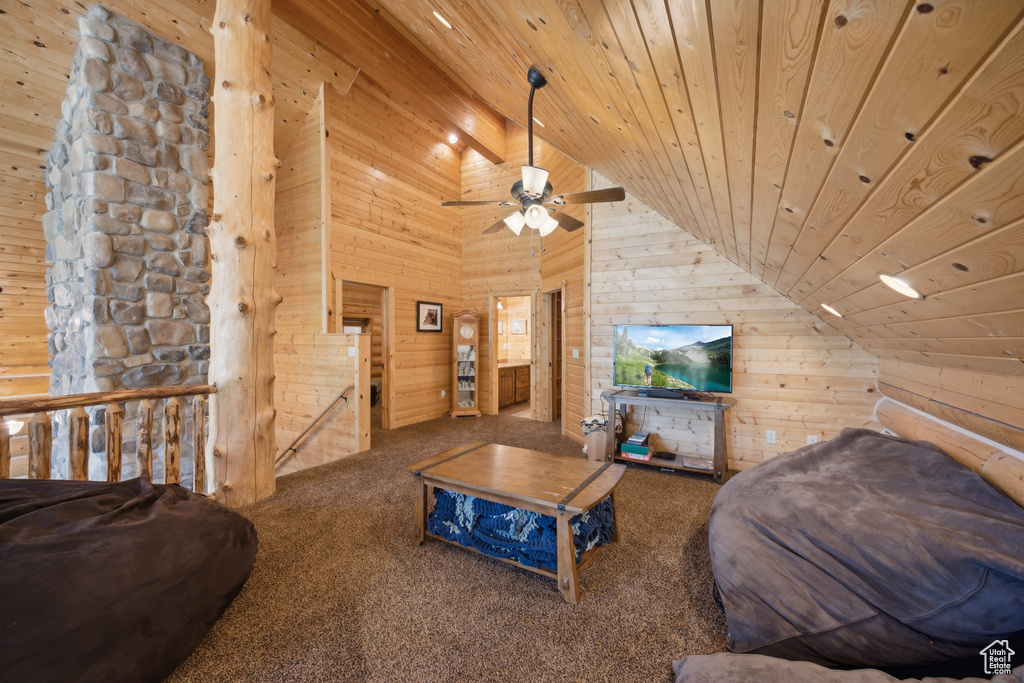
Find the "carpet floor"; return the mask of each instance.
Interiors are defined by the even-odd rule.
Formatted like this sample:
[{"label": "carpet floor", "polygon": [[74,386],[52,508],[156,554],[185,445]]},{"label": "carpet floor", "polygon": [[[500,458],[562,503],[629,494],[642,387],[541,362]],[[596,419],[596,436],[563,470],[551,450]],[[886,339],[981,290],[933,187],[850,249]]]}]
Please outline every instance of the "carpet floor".
[{"label": "carpet floor", "polygon": [[486,441],[584,458],[579,443],[560,435],[558,425],[502,416],[440,419],[390,431],[374,430],[372,449],[337,462],[280,477],[274,496],[239,511],[254,522],[260,540],[254,571],[241,593],[191,656],[167,679],[170,683],[201,681],[560,681],[672,681],[672,660],[688,655],[725,651],[726,624],[714,602],[706,529],[712,501],[719,488],[708,475],[664,471],[630,464],[616,493],[621,540],[600,550],[580,575],[581,604],[565,604],[552,579],[431,539],[417,548],[412,540],[416,481],[406,466],[431,454],[469,442]]}]

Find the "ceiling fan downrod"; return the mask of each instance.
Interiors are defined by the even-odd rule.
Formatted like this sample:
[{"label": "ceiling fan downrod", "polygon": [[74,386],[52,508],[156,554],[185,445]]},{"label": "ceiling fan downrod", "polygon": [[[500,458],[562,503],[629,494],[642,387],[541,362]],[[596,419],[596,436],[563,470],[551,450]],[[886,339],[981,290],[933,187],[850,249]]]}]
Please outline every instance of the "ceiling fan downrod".
[{"label": "ceiling fan downrod", "polygon": [[528,162],[529,166],[533,166],[533,156],[534,152],[533,145],[533,106],[534,94],[536,90],[544,87],[547,83],[545,77],[536,69],[531,67],[528,72],[528,77],[527,79],[531,86],[528,102]]}]

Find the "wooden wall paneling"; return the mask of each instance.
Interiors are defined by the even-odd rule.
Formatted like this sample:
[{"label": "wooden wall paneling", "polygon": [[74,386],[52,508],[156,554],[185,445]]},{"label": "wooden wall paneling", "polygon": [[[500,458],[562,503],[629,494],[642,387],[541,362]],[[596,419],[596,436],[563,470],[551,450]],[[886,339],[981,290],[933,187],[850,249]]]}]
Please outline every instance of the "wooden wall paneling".
[{"label": "wooden wall paneling", "polygon": [[[585,396],[587,357],[585,339],[587,333],[586,318],[583,306],[586,288],[584,280],[581,276],[567,283],[563,302],[564,308],[565,334],[563,338],[563,374],[564,378],[562,416],[563,433],[579,440],[583,438],[580,421],[588,415],[589,405]],[[577,351],[577,357],[573,357],[573,351]]]},{"label": "wooden wall paneling", "polygon": [[788,170],[769,243],[764,273],[753,272],[770,285],[776,281],[800,229],[829,172],[884,58],[891,47],[893,35],[905,21],[910,4],[890,2],[876,4],[841,2],[830,6],[821,28],[820,41],[803,107],[798,113],[798,127]]},{"label": "wooden wall paneling", "polygon": [[[665,213],[681,216],[703,236],[706,232],[706,215],[689,169],[684,149],[695,150],[693,146],[678,141],[682,134],[688,134],[687,142],[696,141],[696,134],[684,84],[678,82],[678,91],[667,83],[681,79],[678,57],[669,50],[657,53],[664,57],[659,70],[652,59],[649,69],[639,67],[652,57],[637,21],[636,8],[627,3],[606,3],[601,11],[592,12],[590,26],[594,32],[593,39],[602,45],[617,41],[622,49],[618,51],[595,49],[596,53],[610,60],[612,84],[618,87],[620,100],[630,105],[631,113],[642,139],[654,144],[654,153],[648,162],[656,163],[662,177],[674,179],[680,193],[662,193],[658,195],[656,208]],[[644,6],[654,31],[664,31],[668,18],[664,5]],[[676,104],[673,118],[654,115],[665,103],[670,96]],[[704,182],[703,186],[712,220],[716,220],[708,185]],[[704,176],[703,164],[698,147],[691,160]]]},{"label": "wooden wall paneling", "polygon": [[[368,384],[364,389],[363,384],[368,381],[368,341],[363,335],[300,333],[296,334],[278,334],[275,340],[275,403],[277,407],[278,455],[284,452],[323,412],[348,387],[354,385],[348,401],[342,403],[277,471],[279,475],[326,463],[368,448],[368,424],[363,424],[369,417]],[[355,349],[356,353],[350,357],[348,349]]]},{"label": "wooden wall paneling", "polygon": [[[631,168],[630,178],[638,185],[648,185],[649,178],[640,171],[645,162],[643,136],[639,120],[633,116],[632,103],[618,94],[620,86],[608,61],[607,52],[596,39],[590,17],[578,6],[563,6],[545,14],[544,21],[535,23],[532,9],[519,3],[502,0],[494,3],[492,10],[504,23],[519,24],[526,20],[536,26],[538,35],[531,45],[550,83],[535,100],[534,112],[537,119],[551,121],[555,116],[554,112],[567,110],[576,112],[585,127],[576,134],[583,140],[610,140],[622,152],[622,160]],[[567,106],[566,101],[570,89],[575,96],[582,95],[588,99],[584,107]],[[560,57],[567,49],[590,55],[592,60],[565,60]],[[522,106],[524,111],[529,89],[522,88]],[[664,156],[652,153],[650,157],[660,164]],[[604,20],[600,12],[594,12],[593,19]]]},{"label": "wooden wall paneling", "polygon": [[[1024,282],[1024,273],[1015,273],[1009,275],[934,294],[919,300],[905,299],[892,303],[879,302],[879,306],[847,314],[833,323],[836,327],[848,331],[852,336],[858,329],[887,324],[912,324],[918,321],[928,321],[969,316],[980,316],[988,314],[1005,314],[1019,307],[1019,293]],[[1008,319],[1012,322],[1012,315]]]},{"label": "wooden wall paneling", "polygon": [[[734,398],[738,401],[728,415],[731,467],[742,469],[805,444],[808,434],[828,439],[845,426],[877,427],[871,411],[876,399],[877,360],[852,341],[798,307],[628,195],[626,202],[592,206],[591,233],[591,399],[590,412],[601,412],[600,391],[611,387],[613,325],[627,323],[663,323],[734,324]],[[710,428],[672,414],[653,415],[648,411],[648,425],[656,423],[659,447],[685,453],[701,453],[710,438]],[[620,221],[627,218],[638,243],[657,242],[672,234],[690,246],[690,250],[657,259],[619,245]],[[777,445],[766,445],[764,431],[777,431]],[[714,293],[724,286],[738,288],[734,295],[722,297]],[[695,290],[690,297],[680,296],[683,290]],[[676,277],[683,277],[686,285],[675,285]],[[707,291],[700,280],[707,271]],[[607,182],[596,175],[596,186]],[[605,232],[611,235],[606,247]]]},{"label": "wooden wall paneling", "polygon": [[875,338],[881,340],[893,338],[913,338],[936,339],[941,337],[946,339],[1000,336],[1017,337],[1024,337],[1024,309],[1019,308],[1004,312],[979,315],[970,315],[932,320],[874,325],[851,329],[850,333],[862,338]]},{"label": "wooden wall paneling", "polygon": [[329,279],[322,260],[324,225],[323,187],[326,183],[323,161],[325,155],[324,118],[324,98],[322,90],[277,172],[277,194],[275,202],[275,229],[278,240],[276,285],[283,298],[278,310],[276,325],[280,333],[315,333],[327,331],[323,319],[327,307],[323,292],[324,283]]},{"label": "wooden wall paneling", "polygon": [[[992,234],[1000,228],[1024,217],[1024,178],[1010,170],[1024,162],[1024,141],[1012,149],[973,175],[956,190],[946,195],[927,210],[838,275],[809,298],[809,302],[832,302],[841,313],[857,311],[906,298],[879,284],[877,273],[900,275],[917,264],[955,249],[973,240]],[[906,277],[908,283],[927,296],[936,292],[935,284],[912,277]]]},{"label": "wooden wall paneling", "polygon": [[1020,428],[1024,425],[1024,378],[975,372],[946,367],[938,367],[892,360],[882,360],[880,364],[879,383],[884,383],[925,398],[935,405],[944,404],[960,410],[984,416],[991,420]]},{"label": "wooden wall paneling", "polygon": [[[362,3],[345,0],[323,0],[313,3],[308,0],[281,0],[275,4],[275,13],[322,44],[335,46],[342,58],[366,70],[370,76],[398,98],[408,102],[417,102],[428,114],[457,127],[477,150],[496,163],[505,159],[504,119],[485,104],[461,91],[442,71],[420,55],[412,44],[369,7]],[[345,36],[343,41],[336,41],[334,36]],[[361,30],[351,30],[356,25]]]},{"label": "wooden wall paneling", "polygon": [[718,99],[716,71],[712,48],[712,39],[707,8],[703,3],[670,3],[669,10],[677,38],[676,44],[704,160],[704,165],[713,198],[718,230],[710,229],[709,234],[725,255],[733,261],[737,260],[735,238],[729,193],[729,183],[723,139],[720,106]]},{"label": "wooden wall paneling", "polygon": [[993,420],[987,417],[940,401],[936,401],[893,385],[879,381],[879,390],[886,397],[936,416],[943,420],[957,425],[975,434],[979,434],[1019,451],[1024,450],[1024,429]]},{"label": "wooden wall paneling", "polygon": [[[332,268],[336,278],[390,288],[392,359],[391,385],[395,388],[394,401],[389,402],[390,424],[395,427],[445,415],[451,402],[440,393],[449,389],[451,316],[461,304],[461,227],[450,219],[451,210],[440,207],[441,200],[459,196],[459,155],[444,142],[446,131],[435,121],[401,103],[367,78],[364,70],[345,97],[328,97],[327,110],[331,200]],[[442,334],[417,332],[415,321],[417,299],[442,303],[445,317]]]},{"label": "wooden wall paneling", "polygon": [[728,173],[732,220],[725,230],[728,234],[727,249],[732,249],[731,261],[746,266],[750,261],[749,239],[751,219],[754,148],[754,136],[748,132],[755,130],[759,36],[759,25],[749,18],[758,15],[761,9],[759,0],[733,0],[729,2],[709,3],[714,46],[715,66],[724,145],[724,159]]},{"label": "wooden wall paneling", "polygon": [[[493,296],[529,295],[540,286],[541,256],[539,240],[533,230],[527,229],[518,237],[506,228],[485,236],[482,231],[514,210],[507,207],[466,207],[461,209],[447,208],[452,220],[459,222],[462,232],[462,307],[481,316],[479,351],[483,354],[477,369],[485,374],[478,381],[478,397],[483,414],[496,414],[498,410],[495,369],[496,357],[492,334],[496,334],[496,325],[492,324]],[[466,200],[505,199],[513,183],[521,179],[520,166],[527,163],[527,130],[510,123],[506,132],[508,158],[504,164],[495,165],[473,150],[464,152],[461,167],[461,197]],[[538,143],[534,154],[539,154],[541,147]]]},{"label": "wooden wall paneling", "polygon": [[[667,120],[672,123],[673,137],[665,147],[666,152],[676,165],[676,176],[690,208],[694,233],[709,241],[719,228],[692,110],[677,52],[673,49],[647,49],[654,83],[660,88],[664,105],[668,112]],[[639,3],[632,6],[640,40],[649,45],[666,45],[672,38],[671,20],[665,3]],[[614,18],[620,35],[628,36],[632,22],[619,16]],[[642,59],[635,60],[642,76],[646,74]],[[658,98],[650,96],[652,111],[657,111]],[[683,169],[678,167],[677,154],[682,154]]]},{"label": "wooden wall paneling", "polygon": [[[774,284],[780,292],[787,293],[844,226],[852,214],[898,159],[909,151],[913,144],[906,136],[907,131],[917,135],[926,130],[947,102],[960,90],[1019,19],[1022,10],[1019,2],[994,3],[984,12],[975,12],[969,0],[946,2],[939,12],[912,11],[895,44],[890,51],[843,143],[821,191],[808,214],[782,272]],[[926,88],[919,87],[923,81],[931,84]]]},{"label": "wooden wall paneling", "polygon": [[937,446],[977,473],[981,474],[987,461],[996,456],[1006,452],[1003,447],[982,442],[975,442],[970,448],[964,448],[964,434],[958,430],[959,426],[944,420],[941,416],[931,415],[914,406],[908,406],[888,397],[882,397],[876,408],[876,413],[880,421],[891,432],[908,439],[927,441]]},{"label": "wooden wall paneling", "polygon": [[360,452],[371,448],[371,419],[370,392],[372,374],[371,369],[371,360],[372,356],[370,335],[362,334],[357,337],[355,374],[354,389],[351,400],[357,400],[355,420],[355,450]]},{"label": "wooden wall paneling", "polygon": [[878,185],[789,293],[809,311],[823,299],[809,300],[823,285],[914,219],[984,166],[980,159],[996,159],[1024,137],[1024,27],[1019,21],[1013,31],[994,52],[934,124],[925,131],[908,131],[914,138],[912,149]]},{"label": "wooden wall paneling", "polygon": [[384,368],[383,345],[382,288],[377,286],[345,281],[343,285],[343,301],[342,312],[343,318],[363,318],[368,320],[369,324],[364,331],[369,339],[370,347],[370,378],[382,378]]},{"label": "wooden wall paneling", "polygon": [[[544,293],[560,289],[563,293],[562,302],[562,398],[561,420],[563,433],[582,444],[583,434],[579,422],[584,416],[583,387],[583,367],[587,356],[572,359],[572,348],[581,349],[585,326],[585,320],[582,306],[584,267],[584,252],[586,248],[586,231],[582,228],[570,233],[559,229],[545,240],[545,249],[542,254],[540,291]],[[560,192],[577,192],[586,190],[586,173],[583,167],[545,143],[542,147],[541,158]],[[568,212],[580,219],[586,219],[586,206],[569,207]],[[538,396],[550,397],[550,387],[539,386],[537,391],[547,391]],[[534,375],[544,375],[541,371]]]},{"label": "wooden wall paneling", "polygon": [[740,265],[759,278],[763,274],[774,218],[779,206],[797,129],[798,116],[802,110],[812,64],[826,16],[824,0],[783,0],[785,1],[762,3],[757,118],[753,188],[753,203],[749,241],[750,260]]},{"label": "wooden wall paneling", "polygon": [[[0,228],[6,246],[0,250],[0,366],[23,375],[38,375],[31,393],[45,393],[48,377],[46,335],[43,312],[46,307],[44,241],[39,225],[45,209],[44,156],[52,143],[74,51],[78,42],[78,18],[85,13],[85,6],[67,0],[17,1],[5,4],[0,33],[4,47],[4,59],[0,61],[0,84],[6,92],[0,108]],[[275,152],[283,159],[318,94],[319,83],[327,78],[344,89],[358,71],[323,45],[317,45],[282,21],[275,20],[270,32],[273,43],[272,73],[276,101]],[[208,74],[214,74],[213,38],[209,31],[215,6],[207,2],[176,0],[161,4],[109,0],[104,6],[165,38],[185,46],[204,60]]]}]

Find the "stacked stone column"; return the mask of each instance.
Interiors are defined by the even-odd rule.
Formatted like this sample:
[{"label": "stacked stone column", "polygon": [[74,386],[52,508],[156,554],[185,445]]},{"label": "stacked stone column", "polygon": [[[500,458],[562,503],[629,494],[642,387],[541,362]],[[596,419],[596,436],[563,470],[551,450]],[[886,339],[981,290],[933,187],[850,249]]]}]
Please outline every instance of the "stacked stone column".
[{"label": "stacked stone column", "polygon": [[[47,209],[43,222],[47,243],[49,306],[46,311],[51,359],[51,395],[206,383],[209,354],[209,312],[204,298],[209,291],[209,242],[204,233],[208,220],[209,79],[201,59],[182,48],[95,4],[79,22],[80,38],[53,147],[47,156]],[[94,410],[89,478],[104,478],[102,414]],[[66,416],[57,415],[54,443],[54,477],[64,477],[67,471]],[[134,452],[133,405],[129,405],[125,428],[126,452]],[[191,471],[191,457],[183,443],[183,480]],[[131,457],[126,458],[126,477],[135,474]]]}]

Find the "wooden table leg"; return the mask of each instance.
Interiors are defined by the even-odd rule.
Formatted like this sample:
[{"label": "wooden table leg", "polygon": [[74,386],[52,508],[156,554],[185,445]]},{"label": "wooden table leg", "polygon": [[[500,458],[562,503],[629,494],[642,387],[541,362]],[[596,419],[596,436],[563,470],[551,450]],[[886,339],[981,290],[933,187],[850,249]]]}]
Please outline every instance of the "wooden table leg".
[{"label": "wooden table leg", "polygon": [[579,604],[579,592],[577,580],[575,551],[571,526],[570,516],[563,512],[556,517],[557,539],[557,575],[558,587],[566,602],[574,605]]},{"label": "wooden table leg", "polygon": [[420,545],[425,541],[427,508],[427,483],[420,477],[415,508],[414,522],[415,524],[415,539],[416,545]]},{"label": "wooden table leg", "polygon": [[714,440],[713,463],[714,469],[713,476],[715,481],[720,485],[724,483],[728,467],[727,442],[724,418],[722,410],[715,410],[714,417]]}]

